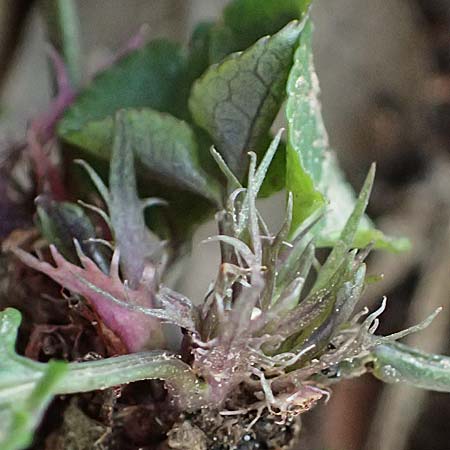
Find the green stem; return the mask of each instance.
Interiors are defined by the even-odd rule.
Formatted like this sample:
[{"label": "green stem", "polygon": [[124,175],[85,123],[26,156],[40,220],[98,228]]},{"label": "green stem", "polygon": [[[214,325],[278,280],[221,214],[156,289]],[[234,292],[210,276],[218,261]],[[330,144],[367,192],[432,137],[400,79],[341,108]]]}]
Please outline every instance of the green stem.
[{"label": "green stem", "polygon": [[373,374],[378,378],[389,383],[404,382],[417,387],[435,391],[446,392],[450,392],[450,357],[422,352],[399,343],[378,345],[373,351],[375,357]]},{"label": "green stem", "polygon": [[72,85],[75,89],[79,87],[82,77],[82,63],[80,38],[80,34],[79,30],[80,26],[76,5],[74,0],[44,0],[43,2],[45,17],[47,23],[50,40],[57,50],[63,56]]},{"label": "green stem", "polygon": [[195,409],[204,403],[207,392],[206,384],[197,378],[189,366],[174,355],[163,352],[142,352],[110,358],[79,363],[69,363],[67,375],[58,388],[58,394],[66,394],[91,391],[142,380],[155,379],[163,380],[171,393],[187,409]]},{"label": "green stem", "polygon": [[[163,380],[171,395],[184,410],[194,410],[207,403],[208,389],[206,384],[198,379],[189,365],[180,360],[178,356],[164,352],[155,351],[138,353],[78,363],[74,362],[66,364],[67,373],[57,384],[54,390],[54,395],[70,394],[100,390],[137,381],[155,379]],[[48,364],[35,362],[21,356],[15,355],[15,361],[22,366],[15,383],[10,380],[4,381],[0,388],[0,405],[13,399],[24,398],[28,396],[42,379],[47,370]]]}]

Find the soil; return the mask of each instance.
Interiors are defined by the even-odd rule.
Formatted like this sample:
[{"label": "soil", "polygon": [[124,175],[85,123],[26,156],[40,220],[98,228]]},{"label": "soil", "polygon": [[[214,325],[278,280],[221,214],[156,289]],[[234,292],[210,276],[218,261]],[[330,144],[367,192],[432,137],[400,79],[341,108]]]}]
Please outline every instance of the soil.
[{"label": "soil", "polygon": [[279,418],[265,414],[252,427],[251,424],[255,417],[255,413],[242,416],[226,417],[222,416],[216,412],[205,410],[193,415],[181,417],[181,421],[175,423],[169,434],[168,444],[169,448],[185,450],[270,450],[294,448],[297,442],[300,430],[300,422],[296,419],[289,420],[284,423],[278,423]]}]

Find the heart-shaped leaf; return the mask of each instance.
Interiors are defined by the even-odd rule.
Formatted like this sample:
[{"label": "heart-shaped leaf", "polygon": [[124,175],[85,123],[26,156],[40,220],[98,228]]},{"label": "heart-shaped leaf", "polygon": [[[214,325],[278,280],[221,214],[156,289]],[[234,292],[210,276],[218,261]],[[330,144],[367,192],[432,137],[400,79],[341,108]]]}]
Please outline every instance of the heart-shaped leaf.
[{"label": "heart-shaped leaf", "polygon": [[[134,152],[137,162],[138,177],[142,180],[154,179],[162,185],[175,187],[201,196],[216,204],[221,202],[220,187],[217,181],[205,171],[202,165],[202,159],[210,156],[202,154],[193,131],[187,123],[169,114],[146,108],[137,109],[129,108],[119,112],[126,131],[128,149]],[[103,120],[87,124],[83,131],[85,136],[89,135],[89,143],[86,142],[86,148],[102,158],[109,160],[111,155],[114,121],[111,116]]]},{"label": "heart-shaped leaf", "polygon": [[296,19],[302,19],[312,0],[233,0],[225,8],[223,14],[223,21],[212,28],[210,34],[210,50],[209,54],[211,63],[219,62],[228,54],[246,49],[260,38],[267,35],[273,35],[289,22]]},{"label": "heart-shaped leaf", "polygon": [[[99,134],[104,137],[109,136],[112,126],[112,117],[118,109],[129,107],[150,107],[159,111],[169,112],[182,117],[186,111],[186,89],[185,82],[187,71],[187,60],[183,49],[177,44],[160,40],[150,43],[141,49],[129,54],[111,67],[100,73],[78,97],[59,123],[58,132],[66,141],[90,151],[97,150],[95,134]],[[111,121],[97,123],[106,117],[110,117]]]},{"label": "heart-shaped leaf", "polygon": [[225,25],[230,28],[237,39],[238,50],[241,50],[248,47],[261,37],[267,35],[271,35],[275,33],[292,20],[301,19],[307,11],[312,0],[234,0],[225,7],[223,14],[223,20]]},{"label": "heart-shaped leaf", "polygon": [[130,109],[120,112],[126,131],[127,137],[130,143],[130,147],[134,152],[137,159],[147,174],[166,185],[173,185],[182,189],[202,196],[214,203],[220,203],[220,188],[216,180],[206,173],[201,164],[201,154],[194,133],[187,123],[167,114],[148,109],[135,110]]},{"label": "heart-shaped leaf", "polygon": [[303,29],[303,22],[293,21],[273,36],[260,39],[253,46],[241,53],[231,55],[218,65],[211,66],[193,86],[189,103],[190,109],[195,121],[210,134],[218,150],[233,172],[240,178],[244,175],[248,166],[247,152],[252,151],[261,152],[261,144],[265,138],[285,96],[285,85],[292,62],[292,58],[299,37]]}]

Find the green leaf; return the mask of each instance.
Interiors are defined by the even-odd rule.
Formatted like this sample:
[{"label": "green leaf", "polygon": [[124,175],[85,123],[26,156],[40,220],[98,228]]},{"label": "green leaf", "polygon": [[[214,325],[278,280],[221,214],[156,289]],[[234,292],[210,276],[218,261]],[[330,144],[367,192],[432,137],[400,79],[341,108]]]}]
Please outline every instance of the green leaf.
[{"label": "green leaf", "polygon": [[[336,326],[343,320],[358,298],[358,292],[361,288],[364,280],[364,273],[355,273],[358,269],[355,265],[355,253],[348,253],[341,258],[336,269],[327,280],[325,286],[321,289],[314,288],[298,305],[295,309],[289,311],[284,322],[277,324],[284,335],[290,335],[281,347],[283,351],[297,351],[313,344],[312,354],[318,354],[330,340]],[[347,302],[351,303],[345,307],[345,311],[341,311]]]},{"label": "green leaf", "polygon": [[339,238],[327,259],[319,271],[314,287],[314,291],[318,291],[326,288],[330,280],[336,271],[341,265],[352,245],[362,218],[367,207],[375,176],[375,165],[372,165],[355,205],[340,234]]},{"label": "green leaf", "polygon": [[318,81],[313,64],[311,46],[312,25],[310,20],[306,25],[294,57],[294,64],[289,76],[287,87],[288,99],[286,107],[286,115],[288,123],[288,135],[286,181],[287,189],[293,193],[294,202],[293,225],[294,230],[317,209],[326,203],[325,197],[319,189],[319,185],[322,180],[323,164],[325,153],[328,147],[328,140],[318,101],[319,89]]},{"label": "green leaf", "polygon": [[375,376],[383,381],[390,383],[407,383],[419,388],[443,392],[450,392],[450,357],[441,355],[431,354],[414,349],[399,343],[393,342],[393,343],[378,345],[372,352],[374,356],[374,368],[373,372]]},{"label": "green leaf", "polygon": [[144,216],[144,207],[142,201],[138,198],[135,172],[132,129],[127,120],[130,111],[121,110],[116,114],[110,171],[110,182],[109,209],[116,245],[120,252],[122,269],[132,288],[136,288],[141,280],[146,263],[153,260],[155,253],[161,247],[156,237],[151,234],[145,223]]},{"label": "green leaf", "polygon": [[245,49],[245,46],[240,49],[235,36],[230,28],[222,24],[217,24],[210,29],[209,54],[209,62],[212,64],[222,61],[224,58],[232,53]]},{"label": "green leaf", "polygon": [[[325,158],[323,170],[323,177],[327,182],[325,189],[325,196],[329,203],[328,211],[317,230],[317,245],[321,247],[332,247],[337,240],[343,228],[355,205],[356,197],[352,186],[346,181],[343,173],[338,164],[335,154],[329,152]],[[367,215],[363,215],[359,223],[359,226],[354,236],[352,246],[362,248],[370,244],[376,249],[382,249],[396,252],[407,251],[410,247],[409,239],[404,238],[395,238],[387,236],[381,231],[376,229],[374,225]]]},{"label": "green leaf", "polygon": [[[58,132],[60,136],[70,143],[91,151],[99,148],[95,146],[96,140],[110,135],[112,126],[112,117],[117,110],[126,107],[150,107],[159,111],[169,112],[182,117],[186,111],[186,90],[187,60],[183,51],[179,45],[162,40],[155,41],[123,58],[117,63],[99,74],[77,98],[74,103],[68,110],[59,124]],[[98,122],[110,116],[110,121]]]},{"label": "green leaf", "polygon": [[262,36],[274,34],[289,22],[295,19],[301,19],[308,10],[311,0],[234,0],[225,7],[223,14],[223,20],[225,25],[231,29],[236,39],[237,50],[241,50],[246,48],[255,42]]},{"label": "green leaf", "polygon": [[[346,222],[355,207],[356,197],[352,188],[345,180],[334,153],[330,150],[319,101],[319,83],[314,68],[312,52],[312,22],[306,24],[294,57],[294,62],[287,85],[288,99],[286,107],[286,115],[288,123],[288,140],[286,160],[286,188],[293,193],[294,205],[292,229],[293,236],[301,223],[315,211],[328,204],[328,210],[320,224],[315,229],[318,246],[332,246],[339,238]],[[359,222],[359,229],[353,237],[352,245],[362,247],[372,243],[378,248],[400,251],[408,248],[408,240],[387,238],[382,232],[375,229],[371,221],[365,215]]]},{"label": "green leaf", "polygon": [[3,450],[19,450],[27,447],[32,443],[34,429],[38,426],[44,412],[53,397],[55,388],[63,377],[66,375],[67,365],[63,362],[50,361],[47,366],[44,374],[28,398],[18,405],[14,400],[9,406],[0,405],[0,445]]},{"label": "green leaf", "polygon": [[285,187],[286,179],[286,143],[280,140],[279,146],[272,160],[258,195],[261,198],[265,198],[275,193],[280,191]]},{"label": "green leaf", "polygon": [[193,132],[188,124],[172,116],[148,109],[136,110],[129,109],[122,112],[123,117],[131,147],[142,166],[145,173],[166,185],[171,185],[202,196],[214,203],[220,203],[220,188],[217,182],[203,170],[201,163],[201,154]]},{"label": "green leaf", "polygon": [[67,366],[64,362],[52,362],[48,364],[44,364],[32,361],[15,353],[15,343],[21,319],[20,313],[12,308],[8,308],[0,313],[0,449],[5,450],[18,450],[26,447],[31,443],[33,431],[39,422],[58,385],[66,374]]},{"label": "green leaf", "polygon": [[0,350],[2,357],[0,360],[0,405],[10,402],[13,396],[18,402],[29,396],[34,386],[34,382],[38,381],[42,376],[44,372],[44,365],[30,360],[19,355],[15,351],[15,345],[18,329],[21,319],[20,314],[16,309],[8,308],[0,313]]},{"label": "green leaf", "polygon": [[[202,154],[193,131],[187,123],[168,114],[147,108],[137,109],[128,108],[120,112],[127,134],[128,146],[134,153],[138,162],[137,169],[139,178],[147,180],[153,179],[165,186],[172,186],[204,197],[213,203],[220,203],[221,196],[219,183],[203,169],[202,161],[206,156]],[[84,133],[89,136],[89,150],[105,159],[109,160],[111,156],[111,142],[113,130],[113,119],[109,117],[101,121],[89,124],[84,128]]]},{"label": "green leaf", "polygon": [[220,62],[225,56],[233,52],[240,51],[245,49],[256,42],[261,37],[274,34],[277,32],[290,21],[303,18],[312,0],[233,0],[225,8],[223,14],[223,23],[219,23],[211,29],[210,52],[210,63]]},{"label": "green leaf", "polygon": [[272,37],[262,38],[246,51],[231,55],[221,63],[210,67],[200,79],[196,81],[192,89],[189,104],[194,120],[210,134],[218,150],[233,172],[241,179],[249,166],[247,152],[252,151],[259,152],[285,96],[285,85],[292,62],[292,58],[299,37],[303,29],[303,23],[294,20]]},{"label": "green leaf", "polygon": [[211,42],[211,31],[214,25],[212,22],[200,22],[195,28],[190,39],[188,47],[189,51],[189,76],[192,81],[199,77],[207,68],[210,64],[209,54]]}]

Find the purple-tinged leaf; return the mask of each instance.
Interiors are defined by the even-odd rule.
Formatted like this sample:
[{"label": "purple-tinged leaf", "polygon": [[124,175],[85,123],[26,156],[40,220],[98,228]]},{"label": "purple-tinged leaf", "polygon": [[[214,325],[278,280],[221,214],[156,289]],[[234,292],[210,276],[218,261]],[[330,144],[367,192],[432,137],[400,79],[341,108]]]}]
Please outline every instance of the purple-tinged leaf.
[{"label": "purple-tinged leaf", "polygon": [[155,253],[161,249],[161,245],[155,236],[151,234],[145,223],[142,203],[137,194],[133,149],[131,138],[127,132],[124,114],[121,110],[116,114],[110,172],[110,185],[109,208],[116,244],[120,251],[122,268],[126,278],[132,288],[138,286],[146,265],[156,263]]},{"label": "purple-tinged leaf", "polygon": [[[124,306],[116,303],[116,299],[131,306],[150,308],[154,305],[154,294],[148,289],[146,284],[141,283],[137,289],[128,289],[121,281],[118,273],[119,253],[116,251],[111,262],[109,275],[104,274],[93,261],[83,255],[79,255],[83,268],[79,267],[65,260],[54,246],[49,246],[56,266],[40,260],[17,247],[11,251],[25,264],[47,275],[65,288],[86,298],[101,318],[104,324],[120,338],[130,352],[138,351],[150,345],[154,348],[161,347],[162,343],[161,325],[157,319],[138,311],[131,311]],[[150,281],[151,274],[147,275],[146,283]]]}]

